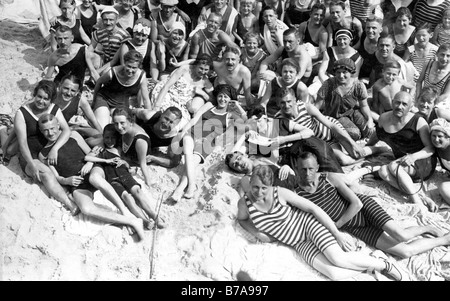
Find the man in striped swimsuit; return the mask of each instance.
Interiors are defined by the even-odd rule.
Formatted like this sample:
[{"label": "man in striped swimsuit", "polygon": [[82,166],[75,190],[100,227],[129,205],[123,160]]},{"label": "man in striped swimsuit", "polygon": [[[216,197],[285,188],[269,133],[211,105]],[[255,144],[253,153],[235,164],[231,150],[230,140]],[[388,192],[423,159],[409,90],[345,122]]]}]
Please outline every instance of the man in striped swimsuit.
[{"label": "man in striped swimsuit", "polygon": [[[450,233],[444,235],[437,229],[431,226],[413,226],[406,228],[400,227],[383,209],[375,200],[367,196],[355,193],[348,187],[342,174],[326,173],[319,173],[317,159],[315,155],[307,151],[298,155],[293,167],[299,180],[295,190],[298,195],[306,198],[317,205],[325,211],[335,223],[337,227],[349,233],[373,247],[402,258],[407,258],[427,251],[439,246],[450,245]],[[418,237],[426,233],[431,234],[432,238]]]}]

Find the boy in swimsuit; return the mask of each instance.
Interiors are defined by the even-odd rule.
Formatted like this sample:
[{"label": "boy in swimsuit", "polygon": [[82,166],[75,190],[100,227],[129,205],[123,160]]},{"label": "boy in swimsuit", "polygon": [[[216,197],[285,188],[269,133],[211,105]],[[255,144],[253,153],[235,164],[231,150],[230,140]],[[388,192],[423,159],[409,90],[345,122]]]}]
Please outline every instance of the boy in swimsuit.
[{"label": "boy in swimsuit", "polygon": [[372,116],[375,122],[377,122],[380,115],[385,112],[392,110],[392,100],[396,93],[400,91],[405,91],[414,96],[415,90],[414,85],[409,83],[403,79],[399,77],[401,69],[400,64],[396,61],[392,60],[388,60],[383,66],[382,77],[376,81],[373,87],[373,97],[371,107],[372,112]]}]

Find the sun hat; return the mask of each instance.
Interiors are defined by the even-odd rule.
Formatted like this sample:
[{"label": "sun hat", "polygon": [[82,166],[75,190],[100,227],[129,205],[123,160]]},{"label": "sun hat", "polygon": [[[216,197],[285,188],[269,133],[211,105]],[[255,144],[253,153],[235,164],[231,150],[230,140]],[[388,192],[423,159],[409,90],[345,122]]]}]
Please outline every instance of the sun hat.
[{"label": "sun hat", "polygon": [[347,29],[340,29],[336,32],[335,36],[335,40],[336,40],[341,36],[345,36],[349,38],[351,40],[353,40],[353,35],[351,31]]},{"label": "sun hat", "polygon": [[113,13],[117,15],[119,15],[118,11],[113,7],[111,6],[104,6],[106,7],[102,10],[101,15],[105,14],[106,13]]},{"label": "sun hat", "polygon": [[443,118],[437,118],[430,123],[430,132],[434,131],[438,131],[442,132],[448,136],[449,138],[450,136],[450,123],[446,120]]},{"label": "sun hat", "polygon": [[348,58],[342,58],[344,59],[340,59],[334,62],[333,69],[334,72],[338,70],[339,69],[343,68],[350,72],[352,74],[356,72],[356,68],[355,63],[354,61]]},{"label": "sun hat", "polygon": [[175,6],[180,2],[177,0],[160,0],[160,4],[162,5],[169,6]]}]

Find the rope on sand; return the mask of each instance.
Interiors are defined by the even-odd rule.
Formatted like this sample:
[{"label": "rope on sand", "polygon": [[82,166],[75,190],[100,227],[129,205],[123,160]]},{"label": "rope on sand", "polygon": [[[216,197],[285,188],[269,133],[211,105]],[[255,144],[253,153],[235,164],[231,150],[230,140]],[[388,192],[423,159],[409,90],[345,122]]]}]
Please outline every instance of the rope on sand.
[{"label": "rope on sand", "polygon": [[149,254],[150,268],[149,279],[152,279],[154,270],[154,262],[153,260],[154,248],[157,234],[158,226],[159,215],[164,196],[165,192],[160,193],[159,202],[157,205],[157,209],[154,227],[153,228],[153,235],[151,249]]}]

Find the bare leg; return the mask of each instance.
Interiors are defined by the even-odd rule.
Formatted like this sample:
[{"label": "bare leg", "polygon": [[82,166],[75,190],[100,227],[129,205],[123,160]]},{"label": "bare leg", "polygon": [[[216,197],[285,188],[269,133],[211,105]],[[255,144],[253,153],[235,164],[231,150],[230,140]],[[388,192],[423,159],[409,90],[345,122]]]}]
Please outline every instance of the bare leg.
[{"label": "bare leg", "polygon": [[136,233],[138,234],[139,240],[143,240],[145,236],[144,235],[143,221],[141,219],[131,216],[125,216],[117,213],[113,211],[108,210],[96,205],[93,201],[93,195],[91,191],[79,189],[74,191],[73,193],[75,201],[80,208],[82,213],[86,215],[106,222],[126,225],[131,227],[135,229]]},{"label": "bare leg", "polygon": [[104,128],[107,124],[111,123],[111,116],[109,108],[104,106],[97,108],[94,112],[94,114],[98,121],[101,127]]},{"label": "bare leg", "polygon": [[[78,208],[74,202],[69,198],[64,189],[57,180],[52,171],[45,165],[37,160],[33,160],[40,172],[40,176],[41,182],[52,197],[65,206],[69,210],[72,215],[74,215],[78,212]],[[29,170],[27,165],[25,171],[28,175],[30,174]]]},{"label": "bare leg", "polygon": [[164,228],[165,226],[164,219],[159,216],[157,221],[156,218],[156,213],[151,207],[151,203],[149,198],[138,185],[136,185],[132,187],[131,192],[134,197],[138,200],[142,208],[150,218],[154,220],[157,224],[158,228]]},{"label": "bare leg", "polygon": [[130,216],[132,214],[125,205],[122,200],[117,194],[109,182],[106,181],[104,171],[101,167],[94,167],[91,171],[90,178],[89,176],[89,181],[93,186],[101,191],[103,195],[117,207],[122,214]]},{"label": "bare leg", "polygon": [[132,214],[137,217],[143,219],[146,224],[147,227],[149,223],[148,218],[140,207],[136,204],[135,200],[131,194],[125,191],[124,191],[122,195],[122,198],[125,204]]},{"label": "bare leg", "polygon": [[438,185],[438,189],[440,194],[444,200],[447,204],[450,204],[450,181],[445,181],[447,182],[443,182]]},{"label": "bare leg", "polygon": [[[402,258],[408,258],[415,255],[428,251],[436,247],[441,246],[445,246],[450,245],[450,233],[443,236],[431,238],[419,238],[406,243],[405,242],[401,242],[388,235],[386,232],[381,235],[376,244],[376,248],[384,251],[393,255],[398,256]],[[415,229],[413,232],[417,231]]]}]

